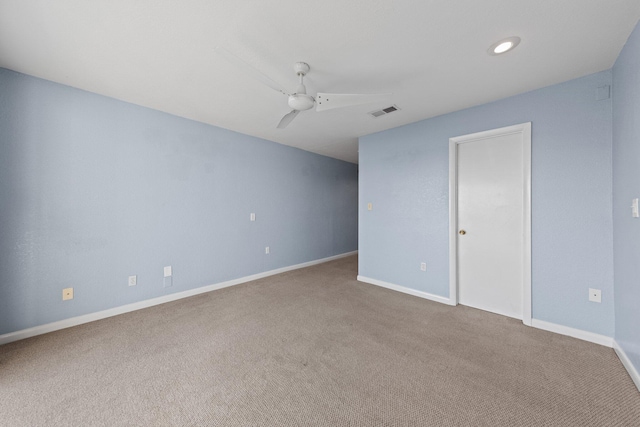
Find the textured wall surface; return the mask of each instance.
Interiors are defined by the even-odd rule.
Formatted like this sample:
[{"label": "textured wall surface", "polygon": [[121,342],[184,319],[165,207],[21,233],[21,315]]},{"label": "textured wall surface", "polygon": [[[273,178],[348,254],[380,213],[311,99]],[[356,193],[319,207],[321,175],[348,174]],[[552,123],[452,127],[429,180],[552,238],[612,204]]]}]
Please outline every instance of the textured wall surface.
[{"label": "textured wall surface", "polygon": [[[360,165],[359,222],[359,275],[446,297],[449,295],[448,252],[448,142],[451,137],[532,121],[532,318],[610,336],[614,333],[611,160],[611,99],[596,101],[596,88],[611,84],[611,72],[606,71],[535,91],[361,138],[359,150]],[[589,287],[602,289],[602,304],[587,301]],[[420,271],[420,262],[427,262],[427,272]],[[367,211],[367,202],[373,203],[373,211]]]},{"label": "textured wall surface", "polygon": [[[0,334],[291,265],[357,250],[357,166],[355,165],[177,117],[5,70],[0,68]],[[163,269],[165,265],[173,265],[173,287],[163,288]],[[62,288],[74,287],[75,299],[66,302],[61,301]],[[127,275],[138,275],[138,286],[128,288]],[[250,212],[256,212],[257,221],[249,222]],[[265,256],[265,246],[270,246],[271,254]]]},{"label": "textured wall surface", "polygon": [[625,351],[638,371],[640,371],[640,218],[632,218],[630,206],[633,198],[640,198],[640,23],[629,38],[613,68],[613,192],[615,283],[615,339]]}]

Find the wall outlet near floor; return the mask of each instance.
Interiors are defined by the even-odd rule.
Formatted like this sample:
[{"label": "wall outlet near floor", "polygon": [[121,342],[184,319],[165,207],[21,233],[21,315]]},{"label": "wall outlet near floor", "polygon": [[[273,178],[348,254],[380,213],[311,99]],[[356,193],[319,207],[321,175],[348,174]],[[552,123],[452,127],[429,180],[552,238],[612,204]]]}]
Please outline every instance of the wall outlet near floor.
[{"label": "wall outlet near floor", "polygon": [[420,265],[420,270],[422,271],[426,271],[426,264],[427,263],[423,262]]},{"label": "wall outlet near floor", "polygon": [[74,295],[73,292],[73,288],[64,288],[62,292],[62,300],[64,301],[73,299]]},{"label": "wall outlet near floor", "polygon": [[601,303],[601,291],[602,290],[598,289],[589,288],[589,301],[600,303]]},{"label": "wall outlet near floor", "polygon": [[265,249],[265,254],[270,254],[270,248],[268,245]]},{"label": "wall outlet near floor", "polygon": [[135,286],[137,283],[137,276],[135,275],[131,276],[128,276],[128,286]]}]

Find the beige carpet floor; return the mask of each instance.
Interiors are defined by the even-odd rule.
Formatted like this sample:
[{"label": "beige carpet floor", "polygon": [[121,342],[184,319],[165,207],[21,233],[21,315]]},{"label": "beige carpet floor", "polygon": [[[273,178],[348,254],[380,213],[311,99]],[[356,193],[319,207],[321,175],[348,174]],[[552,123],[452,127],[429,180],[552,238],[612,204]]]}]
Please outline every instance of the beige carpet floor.
[{"label": "beige carpet floor", "polygon": [[518,321],[462,306],[451,307],[355,281],[358,259],[350,257],[1,346],[0,351],[0,426],[201,426],[640,426],[640,394],[611,349],[524,326]]}]

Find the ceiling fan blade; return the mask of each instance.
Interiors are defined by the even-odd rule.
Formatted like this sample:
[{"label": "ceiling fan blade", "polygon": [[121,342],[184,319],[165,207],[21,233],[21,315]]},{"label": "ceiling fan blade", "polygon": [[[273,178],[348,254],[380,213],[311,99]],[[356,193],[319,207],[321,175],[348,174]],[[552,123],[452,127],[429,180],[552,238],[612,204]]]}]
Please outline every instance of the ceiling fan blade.
[{"label": "ceiling fan blade", "polygon": [[241,59],[236,56],[225,49],[219,47],[214,49],[214,51],[247,75],[261,82],[276,91],[288,96],[290,94],[283,87],[266,75]]},{"label": "ceiling fan blade", "polygon": [[322,111],[337,108],[387,101],[390,100],[392,93],[380,94],[340,94],[318,93],[316,98],[317,104],[316,111]]},{"label": "ceiling fan blade", "polygon": [[284,116],[281,120],[277,126],[277,128],[282,129],[286,128],[300,112],[299,110],[292,110],[292,111]]}]

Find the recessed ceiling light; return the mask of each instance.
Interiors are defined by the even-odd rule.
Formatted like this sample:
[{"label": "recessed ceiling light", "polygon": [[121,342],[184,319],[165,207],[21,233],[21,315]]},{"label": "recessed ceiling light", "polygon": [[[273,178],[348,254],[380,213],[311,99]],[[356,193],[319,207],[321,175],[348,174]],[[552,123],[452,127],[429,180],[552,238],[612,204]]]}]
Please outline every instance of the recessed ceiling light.
[{"label": "recessed ceiling light", "polygon": [[491,45],[487,52],[488,54],[493,56],[502,54],[507,52],[513,49],[520,43],[521,39],[516,36],[512,36],[514,37],[509,37],[501,40]]}]

